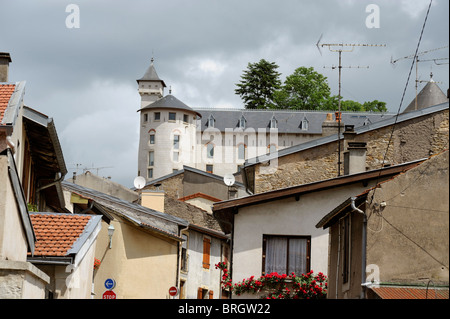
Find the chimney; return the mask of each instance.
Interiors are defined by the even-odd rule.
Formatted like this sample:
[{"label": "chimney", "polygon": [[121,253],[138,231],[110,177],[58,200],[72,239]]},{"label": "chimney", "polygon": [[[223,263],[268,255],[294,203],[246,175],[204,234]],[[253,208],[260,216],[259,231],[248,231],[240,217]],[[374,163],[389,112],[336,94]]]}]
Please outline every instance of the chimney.
[{"label": "chimney", "polygon": [[[328,136],[330,135],[337,134],[339,130],[339,123],[337,119],[333,120],[333,115],[332,113],[328,113],[325,120],[322,125],[322,137]],[[335,112],[335,116],[339,116],[339,112]],[[343,126],[343,124],[342,120],[340,123],[341,125],[341,130]]]},{"label": "chimney", "polygon": [[156,190],[143,190],[141,194],[141,205],[148,208],[161,212],[164,212],[164,203],[165,195],[164,191]]},{"label": "chimney", "polygon": [[366,142],[355,141],[356,133],[354,130],[354,125],[345,125],[344,136],[344,146],[345,150],[344,155],[344,175],[354,174],[366,171],[366,155],[367,151]]},{"label": "chimney", "polygon": [[12,60],[9,53],[4,52],[0,52],[0,82],[8,82],[9,64],[10,62],[11,64]]}]

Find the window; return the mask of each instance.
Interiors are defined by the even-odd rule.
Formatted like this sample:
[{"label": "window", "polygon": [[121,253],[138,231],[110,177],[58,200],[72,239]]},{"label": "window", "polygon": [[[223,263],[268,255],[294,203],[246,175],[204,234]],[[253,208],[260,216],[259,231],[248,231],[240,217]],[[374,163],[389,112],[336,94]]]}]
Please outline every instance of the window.
[{"label": "window", "polygon": [[178,151],[174,151],[173,154],[173,160],[174,162],[178,162],[179,160],[179,153]]},{"label": "window", "polygon": [[154,151],[150,151],[149,154],[149,160],[148,165],[150,166],[154,166]]},{"label": "window", "polygon": [[302,130],[308,130],[308,120],[305,118],[303,118],[300,122],[299,128]]},{"label": "window", "polygon": [[188,236],[184,234],[182,236],[183,241],[182,241],[181,260],[181,270],[186,272],[188,263],[187,262],[188,257],[187,254]]},{"label": "window", "polygon": [[178,150],[179,149],[180,135],[174,135],[173,146],[175,150]]},{"label": "window", "polygon": [[183,116],[183,122],[188,123],[189,121],[189,115],[185,114]]},{"label": "window", "polygon": [[211,173],[213,173],[213,165],[211,165],[207,164],[206,167],[206,172]]},{"label": "window", "polygon": [[290,274],[293,272],[297,274],[307,273],[310,269],[310,236],[289,236],[263,235],[263,274],[268,274],[272,272],[276,272],[280,274]]},{"label": "window", "polygon": [[143,118],[144,122],[147,122],[148,120],[148,114],[144,114]]},{"label": "window", "polygon": [[147,177],[149,178],[153,178],[153,170],[151,167],[149,170],[148,168],[148,173]]},{"label": "window", "polygon": [[243,160],[245,159],[246,147],[244,144],[240,144],[238,147],[238,158],[239,160]]},{"label": "window", "polygon": [[245,129],[246,124],[246,120],[244,116],[242,115],[239,121],[239,128]]},{"label": "window", "polygon": [[277,128],[277,119],[276,121],[275,117],[272,117],[271,121],[270,119],[270,128],[273,129]]},{"label": "window", "polygon": [[176,119],[176,113],[172,112],[169,112],[169,121],[175,121]]},{"label": "window", "polygon": [[214,145],[212,143],[208,143],[207,146],[207,158],[213,158],[214,156]]},{"label": "window", "polygon": [[211,239],[207,237],[204,237],[203,240],[203,260],[202,265],[204,269],[209,269],[210,267],[210,257],[211,243]]},{"label": "window", "polygon": [[207,126],[211,128],[214,128],[215,119],[214,118],[211,114],[208,119],[208,124]]},{"label": "window", "polygon": [[154,115],[154,120],[156,121],[160,121],[160,112],[155,112]]},{"label": "window", "polygon": [[155,144],[155,134],[153,133],[150,134],[150,139],[149,140],[150,144]]}]

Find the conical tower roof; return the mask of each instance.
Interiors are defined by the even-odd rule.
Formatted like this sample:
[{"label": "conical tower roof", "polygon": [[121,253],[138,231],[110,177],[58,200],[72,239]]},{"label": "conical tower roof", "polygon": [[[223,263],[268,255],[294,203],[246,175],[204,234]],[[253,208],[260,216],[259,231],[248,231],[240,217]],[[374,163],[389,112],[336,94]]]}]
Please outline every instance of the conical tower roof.
[{"label": "conical tower roof", "polygon": [[143,76],[139,79],[137,79],[137,82],[142,81],[158,81],[162,82],[164,88],[166,85],[163,80],[160,79],[155,69],[154,64],[154,60],[152,57],[151,61],[151,63],[150,65]]},{"label": "conical tower roof", "polygon": [[[440,88],[435,81],[431,78],[430,80],[417,96],[417,110],[444,103],[449,101],[447,97]],[[410,112],[416,110],[415,97],[408,106],[403,112],[404,113]]]},{"label": "conical tower roof", "polygon": [[142,112],[142,110],[151,109],[169,109],[189,111],[194,113],[201,118],[202,117],[200,113],[196,111],[181,101],[174,96],[170,94],[169,94],[141,109]]}]

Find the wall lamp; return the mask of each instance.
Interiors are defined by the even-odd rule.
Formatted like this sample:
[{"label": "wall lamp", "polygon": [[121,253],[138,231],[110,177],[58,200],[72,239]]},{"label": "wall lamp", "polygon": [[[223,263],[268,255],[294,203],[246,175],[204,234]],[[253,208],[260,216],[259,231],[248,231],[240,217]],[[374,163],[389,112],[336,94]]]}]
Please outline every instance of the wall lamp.
[{"label": "wall lamp", "polygon": [[108,228],[109,243],[109,247],[111,250],[112,246],[112,237],[115,230],[114,226],[111,223]]}]

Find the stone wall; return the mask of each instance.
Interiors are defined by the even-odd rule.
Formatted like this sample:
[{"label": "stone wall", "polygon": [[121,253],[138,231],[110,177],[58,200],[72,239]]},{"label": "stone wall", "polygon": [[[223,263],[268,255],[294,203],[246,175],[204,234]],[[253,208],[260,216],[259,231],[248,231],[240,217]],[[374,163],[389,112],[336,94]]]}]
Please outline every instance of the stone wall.
[{"label": "stone wall", "polygon": [[[439,112],[395,124],[394,129],[392,125],[383,128],[362,133],[354,137],[354,141],[367,142],[366,170],[380,169],[383,165],[394,165],[428,157],[448,148],[449,130],[449,109]],[[256,164],[255,171],[255,193],[263,192],[337,177],[338,142],[336,141],[278,158],[278,162],[272,170],[266,169],[262,163]],[[344,144],[341,140],[341,176],[343,173],[343,158]]]}]

